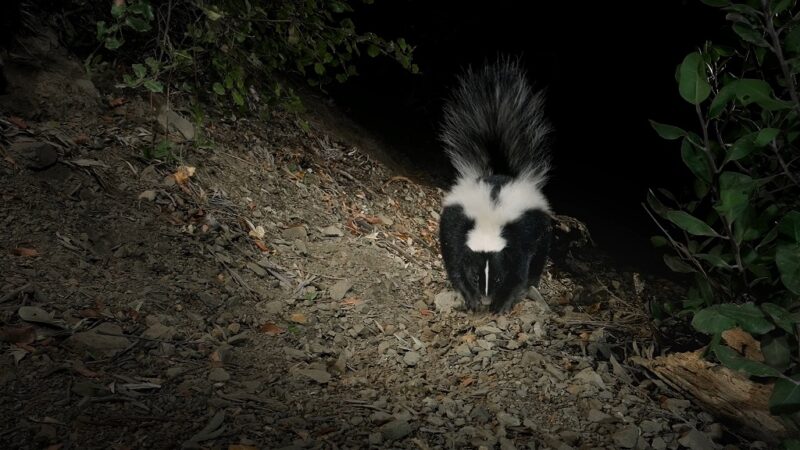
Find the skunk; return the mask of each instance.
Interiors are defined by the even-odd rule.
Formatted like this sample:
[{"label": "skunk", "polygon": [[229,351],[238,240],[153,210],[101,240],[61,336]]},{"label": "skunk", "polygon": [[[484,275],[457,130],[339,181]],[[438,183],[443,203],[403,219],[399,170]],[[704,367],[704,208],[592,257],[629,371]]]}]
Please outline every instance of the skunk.
[{"label": "skunk", "polygon": [[487,307],[494,313],[504,313],[522,299],[530,286],[537,287],[547,259],[552,239],[552,219],[548,202],[542,191],[550,165],[548,148],[551,142],[552,128],[543,111],[544,93],[531,87],[517,59],[502,58],[478,70],[468,69],[458,77],[457,85],[445,102],[443,119],[439,137],[450,160],[457,172],[457,179],[444,197],[439,228],[442,259],[450,282],[463,296],[467,309],[474,311]]}]

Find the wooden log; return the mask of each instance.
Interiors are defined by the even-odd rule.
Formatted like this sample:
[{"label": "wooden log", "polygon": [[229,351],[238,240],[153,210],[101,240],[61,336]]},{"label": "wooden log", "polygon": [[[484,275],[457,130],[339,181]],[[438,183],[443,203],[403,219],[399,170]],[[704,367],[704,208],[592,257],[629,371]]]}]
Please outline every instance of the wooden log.
[{"label": "wooden log", "polygon": [[768,408],[768,402],[772,389],[772,384],[761,384],[754,382],[743,374],[705,360],[701,350],[695,352],[677,353],[652,359],[632,357],[630,361],[647,369],[672,388],[695,399],[699,406],[711,414],[739,425],[738,432],[751,438],[758,439],[771,444],[778,444],[784,437],[797,437],[797,432],[789,429],[780,418],[771,414]]}]

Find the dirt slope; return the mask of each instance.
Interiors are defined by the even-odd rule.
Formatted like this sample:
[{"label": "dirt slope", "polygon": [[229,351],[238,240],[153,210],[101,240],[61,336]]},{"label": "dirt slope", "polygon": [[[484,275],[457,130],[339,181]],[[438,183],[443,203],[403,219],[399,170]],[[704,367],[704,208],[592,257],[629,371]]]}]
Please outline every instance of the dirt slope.
[{"label": "dirt slope", "polygon": [[673,293],[668,284],[634,273],[617,273],[601,259],[576,254],[548,267],[539,299],[528,299],[504,317],[461,312],[445,280],[435,238],[441,192],[395,175],[352,144],[313,125],[306,130],[295,118],[278,114],[269,123],[208,114],[201,126],[177,123],[170,159],[160,162],[142,156],[162,139],[157,102],[128,93],[100,92],[50,39],[27,45],[31,58],[48,59],[43,68],[18,63],[9,70],[12,92],[0,100],[0,355],[0,447],[5,448],[153,449],[196,448],[679,448],[706,449],[736,442],[739,448],[765,448],[741,438],[640,370],[625,364],[626,356],[654,351],[643,303]]}]

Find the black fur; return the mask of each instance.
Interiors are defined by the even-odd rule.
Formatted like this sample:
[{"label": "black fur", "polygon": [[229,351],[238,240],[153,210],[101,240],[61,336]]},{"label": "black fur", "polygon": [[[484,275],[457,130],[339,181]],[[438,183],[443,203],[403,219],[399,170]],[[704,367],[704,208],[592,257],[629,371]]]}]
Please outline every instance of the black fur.
[{"label": "black fur", "polygon": [[[491,186],[491,200],[497,204],[499,192],[511,181],[525,177],[536,181],[536,189],[543,183],[549,166],[548,144],[551,127],[544,117],[542,95],[531,90],[518,63],[505,59],[476,71],[468,70],[446,106],[442,138],[446,150],[459,174],[460,180],[483,180]],[[467,309],[476,310],[486,307],[496,313],[505,312],[525,296],[529,286],[538,286],[550,250],[552,235],[551,217],[547,208],[529,209],[515,220],[504,225],[500,234],[507,244],[502,250],[489,252],[472,251],[467,245],[467,237],[476,223],[465,214],[464,206],[457,203],[444,206],[441,216],[439,235],[444,265],[451,284],[463,295]],[[489,264],[488,296],[484,295],[486,287],[485,268]]]}]

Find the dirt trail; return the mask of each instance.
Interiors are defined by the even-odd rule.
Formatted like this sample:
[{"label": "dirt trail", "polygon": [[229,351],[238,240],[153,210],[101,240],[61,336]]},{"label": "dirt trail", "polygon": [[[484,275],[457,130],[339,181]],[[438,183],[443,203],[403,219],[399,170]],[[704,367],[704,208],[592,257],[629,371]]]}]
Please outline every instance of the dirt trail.
[{"label": "dirt trail", "polygon": [[395,176],[356,147],[314,127],[305,130],[293,117],[277,115],[268,123],[209,115],[199,129],[190,123],[172,133],[174,161],[158,162],[141,157],[161,132],[157,110],[145,99],[99,91],[74,68],[75,62],[49,44],[29,47],[52,60],[46,71],[24,68],[9,72],[14,91],[0,101],[0,249],[0,404],[2,448],[370,448],[678,448],[707,449],[737,442],[738,448],[766,448],[740,438],[639,369],[625,364],[625,357],[654,351],[643,303],[676,292],[667,283],[634,273],[616,273],[603,259],[578,252],[547,268],[540,299],[528,299],[504,317],[461,312],[444,276],[435,240],[441,192]]}]

